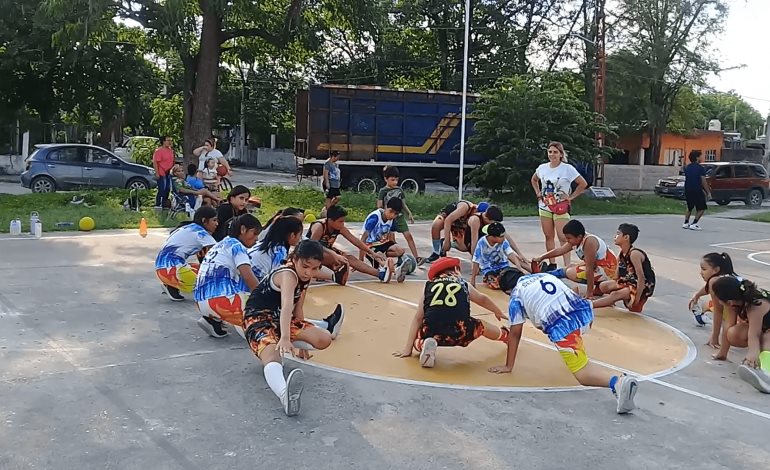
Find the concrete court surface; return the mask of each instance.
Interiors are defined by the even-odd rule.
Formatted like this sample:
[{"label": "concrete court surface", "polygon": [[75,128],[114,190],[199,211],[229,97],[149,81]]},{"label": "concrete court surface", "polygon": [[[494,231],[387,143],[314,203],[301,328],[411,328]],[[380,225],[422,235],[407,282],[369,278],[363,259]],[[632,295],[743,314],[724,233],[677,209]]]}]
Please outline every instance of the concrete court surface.
[{"label": "concrete court surface", "polygon": [[[509,468],[546,469],[662,469],[683,468],[714,469],[765,468],[770,460],[770,398],[737,379],[736,370],[744,351],[733,350],[729,362],[713,362],[705,345],[710,330],[695,327],[685,302],[701,284],[698,266],[700,256],[711,250],[730,252],[740,273],[770,287],[770,272],[758,253],[770,250],[768,225],[705,217],[702,232],[682,231],[680,216],[582,217],[588,229],[610,242],[619,221],[634,221],[642,229],[638,246],[649,253],[659,279],[656,294],[647,304],[647,314],[681,330],[698,348],[692,364],[671,375],[641,382],[634,414],[618,417],[609,391],[528,392],[456,390],[372,380],[304,365],[306,387],[300,417],[287,418],[265,383],[259,365],[237,336],[218,340],[205,336],[194,322],[197,316],[192,302],[172,303],[162,296],[151,265],[164,234],[157,232],[142,240],[135,232],[96,232],[86,236],[53,234],[41,240],[0,239],[0,469],[217,469],[244,468],[488,469]],[[537,219],[515,219],[505,223],[526,254],[535,256],[543,248]],[[428,225],[413,227],[420,249],[429,249]],[[392,341],[400,347],[407,328]]]}]

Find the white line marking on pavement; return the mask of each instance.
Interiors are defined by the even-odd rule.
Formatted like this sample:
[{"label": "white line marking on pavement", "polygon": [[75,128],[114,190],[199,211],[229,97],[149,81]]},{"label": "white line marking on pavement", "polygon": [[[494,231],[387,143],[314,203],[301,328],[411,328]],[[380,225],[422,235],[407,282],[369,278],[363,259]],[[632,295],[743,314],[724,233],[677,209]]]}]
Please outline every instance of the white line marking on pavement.
[{"label": "white line marking on pavement", "polygon": [[[696,355],[695,347],[691,340],[679,330],[659,320],[648,317],[642,317],[648,320],[653,321],[668,328],[684,340],[688,347],[688,352],[685,358],[677,365],[669,369],[647,376],[606,363],[592,359],[591,361],[609,369],[638,376],[639,380],[649,382],[696,397],[762,418],[770,421],[770,414],[670,383],[657,379],[659,377],[673,373],[684,368],[694,360]],[[309,365],[361,377],[404,383],[451,388],[473,390],[500,391],[562,391],[588,389],[593,388],[580,386],[551,389],[543,388],[522,388],[514,387],[504,388],[486,387],[488,388],[445,384],[437,384],[430,382],[412,381],[405,379],[377,376],[340,369],[309,362],[301,361]],[[408,305],[416,307],[416,303],[354,285],[357,281],[346,284],[351,288],[377,296]],[[528,338],[522,338],[528,342],[549,349],[556,350],[553,345],[544,343]]]},{"label": "white line marking on pavement", "polygon": [[754,258],[758,255],[766,255],[770,254],[770,251],[761,251],[759,252],[755,252],[748,255],[747,256],[748,259],[754,262],[762,264],[770,267],[770,263]]}]

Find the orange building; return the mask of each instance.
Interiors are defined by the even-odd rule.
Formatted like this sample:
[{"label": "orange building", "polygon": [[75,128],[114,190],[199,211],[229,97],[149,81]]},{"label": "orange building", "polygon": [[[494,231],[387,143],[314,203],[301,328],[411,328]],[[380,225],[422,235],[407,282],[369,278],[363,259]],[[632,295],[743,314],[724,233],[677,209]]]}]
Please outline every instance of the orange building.
[{"label": "orange building", "polygon": [[641,163],[639,158],[644,158],[643,165],[682,166],[683,161],[692,150],[700,150],[704,156],[705,161],[721,161],[724,133],[720,131],[694,130],[692,134],[684,135],[666,133],[662,136],[660,154],[656,158],[650,154],[650,141],[648,133],[640,133],[623,136],[618,139],[615,146],[625,152],[628,157],[628,164],[637,165]]}]

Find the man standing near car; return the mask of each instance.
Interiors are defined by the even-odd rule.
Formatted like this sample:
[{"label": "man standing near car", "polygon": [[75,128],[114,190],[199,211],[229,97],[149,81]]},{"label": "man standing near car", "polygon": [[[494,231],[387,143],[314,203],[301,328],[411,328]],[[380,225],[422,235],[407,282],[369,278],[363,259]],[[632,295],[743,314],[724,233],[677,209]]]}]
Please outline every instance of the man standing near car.
[{"label": "man standing near car", "polygon": [[166,206],[169,196],[171,184],[171,169],[174,165],[174,158],[173,141],[172,137],[162,135],[160,139],[161,145],[153,154],[153,165],[158,183],[155,207],[157,209],[161,209]]},{"label": "man standing near car", "polygon": [[[702,230],[699,225],[699,221],[703,215],[707,207],[707,201],[711,198],[710,189],[706,176],[706,171],[700,163],[701,154],[701,150],[692,150],[688,157],[690,163],[684,168],[685,182],[685,197],[687,205],[687,210],[685,216],[685,221],[681,228],[698,231]],[[690,216],[694,208],[697,211],[693,223],[690,223]]]}]

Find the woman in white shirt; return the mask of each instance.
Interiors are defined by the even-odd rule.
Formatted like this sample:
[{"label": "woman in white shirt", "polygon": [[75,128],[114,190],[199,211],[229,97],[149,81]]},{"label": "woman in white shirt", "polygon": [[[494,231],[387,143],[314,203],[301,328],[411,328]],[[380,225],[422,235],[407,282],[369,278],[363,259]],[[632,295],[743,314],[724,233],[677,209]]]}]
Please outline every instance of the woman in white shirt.
[{"label": "woman in white shirt", "polygon": [[[531,184],[535,192],[538,202],[538,209],[541,227],[545,237],[546,250],[549,251],[555,248],[555,235],[562,245],[566,242],[562,229],[570,218],[570,202],[584,192],[588,185],[586,181],[572,165],[568,164],[566,154],[562,143],[553,141],[548,146],[548,162],[538,166],[531,179]],[[547,270],[556,269],[555,258],[550,258]],[[568,252],[564,257],[564,265],[568,266],[570,262],[570,256]],[[572,192],[572,182],[577,182],[576,190]]]},{"label": "woman in white shirt", "polygon": [[216,149],[214,141],[211,139],[207,139],[202,146],[193,150],[193,154],[199,159],[198,168],[199,171],[203,171],[206,167],[206,161],[211,158],[215,159],[216,161],[226,169],[226,173],[220,176],[231,175],[231,169],[229,163],[220,151]]}]

